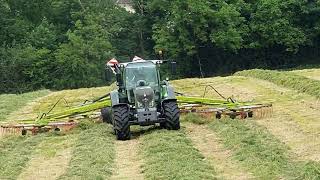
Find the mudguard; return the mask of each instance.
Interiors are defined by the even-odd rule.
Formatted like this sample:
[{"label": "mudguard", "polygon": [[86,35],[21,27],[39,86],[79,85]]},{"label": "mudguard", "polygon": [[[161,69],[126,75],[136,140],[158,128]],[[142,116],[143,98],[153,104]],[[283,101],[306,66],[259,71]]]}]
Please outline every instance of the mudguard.
[{"label": "mudguard", "polygon": [[176,99],[174,89],[171,85],[167,85],[167,95],[166,99]]},{"label": "mudguard", "polygon": [[115,90],[110,93],[111,102],[112,104],[111,103],[112,107],[120,104],[119,101],[119,95],[117,90]]},{"label": "mudguard", "polygon": [[171,101],[175,101],[176,102],[177,100],[175,96],[175,94],[174,89],[171,85],[167,84],[167,97],[161,101],[161,107],[163,107],[163,103]]}]

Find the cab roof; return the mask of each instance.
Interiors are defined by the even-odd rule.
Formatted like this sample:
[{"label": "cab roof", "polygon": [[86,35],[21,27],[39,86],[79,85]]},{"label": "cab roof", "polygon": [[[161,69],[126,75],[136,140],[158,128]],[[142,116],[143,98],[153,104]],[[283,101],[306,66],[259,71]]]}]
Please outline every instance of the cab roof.
[{"label": "cab roof", "polygon": [[159,60],[139,60],[137,61],[130,62],[124,63],[120,63],[120,67],[121,66],[127,67],[129,64],[130,66],[136,64],[138,65],[138,64],[142,65],[140,64],[151,65],[161,64],[165,61]]}]

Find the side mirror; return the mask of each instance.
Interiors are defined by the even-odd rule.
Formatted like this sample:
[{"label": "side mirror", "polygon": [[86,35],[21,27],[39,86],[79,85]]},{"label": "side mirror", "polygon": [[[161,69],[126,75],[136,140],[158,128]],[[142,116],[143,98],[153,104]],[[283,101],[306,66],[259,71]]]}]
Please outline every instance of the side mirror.
[{"label": "side mirror", "polygon": [[177,68],[177,63],[173,61],[171,63],[171,72],[174,76],[176,74]]},{"label": "side mirror", "polygon": [[109,83],[113,80],[114,74],[113,74],[111,69],[110,68],[106,68],[105,71],[105,79],[107,83]]}]

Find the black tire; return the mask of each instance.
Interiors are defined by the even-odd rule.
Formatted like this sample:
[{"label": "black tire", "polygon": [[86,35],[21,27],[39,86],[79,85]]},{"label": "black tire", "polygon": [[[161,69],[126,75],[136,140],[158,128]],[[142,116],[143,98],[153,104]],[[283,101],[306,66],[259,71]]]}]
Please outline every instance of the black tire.
[{"label": "black tire", "polygon": [[236,119],[237,115],[235,112],[233,112],[229,115],[231,119]]},{"label": "black tire", "polygon": [[160,124],[160,128],[165,129],[166,127],[166,123],[165,122],[161,122]]},{"label": "black tire", "polygon": [[180,119],[179,121],[180,115],[180,111],[176,102],[172,101],[167,102],[163,103],[163,108],[165,120],[164,127],[169,130],[179,130],[180,128]]},{"label": "black tire", "polygon": [[216,112],[216,119],[221,119],[222,118],[222,114],[220,112]]},{"label": "black tire", "polygon": [[109,124],[112,124],[112,109],[109,107],[105,107],[107,108],[103,108],[102,107],[101,112],[102,121]]},{"label": "black tire", "polygon": [[115,133],[116,136],[118,140],[129,140],[131,135],[130,131],[129,116],[129,108],[125,105],[121,105],[123,106],[117,106],[112,108],[112,112],[113,126]]},{"label": "black tire", "polygon": [[23,136],[27,135],[27,130],[26,129],[22,129],[22,134]]},{"label": "black tire", "polygon": [[236,119],[237,115],[237,112],[235,110],[231,110],[232,112],[231,111],[229,115],[231,119]]}]

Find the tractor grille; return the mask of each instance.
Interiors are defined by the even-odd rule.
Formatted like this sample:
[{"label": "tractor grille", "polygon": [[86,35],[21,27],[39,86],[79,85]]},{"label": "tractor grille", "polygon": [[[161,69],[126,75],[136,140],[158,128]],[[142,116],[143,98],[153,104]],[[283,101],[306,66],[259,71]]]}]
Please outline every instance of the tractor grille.
[{"label": "tractor grille", "polygon": [[140,108],[145,108],[154,107],[154,92],[152,88],[150,87],[139,87],[134,91],[137,107]]}]

